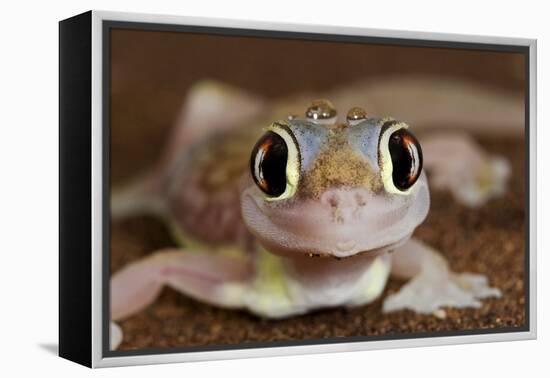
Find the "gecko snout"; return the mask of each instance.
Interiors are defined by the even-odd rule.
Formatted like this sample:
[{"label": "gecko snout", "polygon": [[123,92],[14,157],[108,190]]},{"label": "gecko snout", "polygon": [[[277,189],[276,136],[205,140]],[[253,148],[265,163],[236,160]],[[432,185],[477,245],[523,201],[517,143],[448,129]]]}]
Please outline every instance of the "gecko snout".
[{"label": "gecko snout", "polygon": [[331,210],[333,214],[337,214],[341,221],[357,212],[361,208],[367,206],[367,196],[359,190],[330,189],[323,193],[321,197],[320,202]]}]

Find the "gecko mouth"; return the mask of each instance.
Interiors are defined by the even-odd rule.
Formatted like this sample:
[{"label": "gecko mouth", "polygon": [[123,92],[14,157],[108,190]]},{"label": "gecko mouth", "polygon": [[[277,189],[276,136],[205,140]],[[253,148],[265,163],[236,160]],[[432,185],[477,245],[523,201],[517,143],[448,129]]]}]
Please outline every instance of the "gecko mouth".
[{"label": "gecko mouth", "polygon": [[387,252],[392,252],[407,242],[410,238],[412,234],[409,234],[395,242],[387,244],[382,246],[364,250],[358,250],[354,249],[356,244],[354,241],[354,247],[345,250],[339,248],[337,242],[336,248],[343,254],[341,255],[328,252],[312,252],[302,253],[306,256],[312,258],[331,258],[339,260],[352,258],[358,256],[367,254],[373,257],[380,255]]},{"label": "gecko mouth", "polygon": [[251,191],[245,191],[241,201],[243,218],[249,229],[267,250],[277,254],[289,256],[304,255],[312,257],[324,257],[345,258],[367,253],[374,255],[390,251],[405,243],[410,237],[414,229],[426,217],[429,201],[427,189],[421,188],[414,201],[396,200],[389,202],[383,197],[365,197],[368,205],[361,208],[352,206],[341,211],[335,216],[332,208],[318,201],[307,201],[279,206],[266,204]]}]

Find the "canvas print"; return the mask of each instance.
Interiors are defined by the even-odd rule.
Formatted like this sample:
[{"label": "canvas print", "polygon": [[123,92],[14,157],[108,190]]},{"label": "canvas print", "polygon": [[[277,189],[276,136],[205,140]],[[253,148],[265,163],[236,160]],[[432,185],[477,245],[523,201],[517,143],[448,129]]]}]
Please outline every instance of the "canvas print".
[{"label": "canvas print", "polygon": [[526,55],[517,52],[463,47],[426,47],[380,41],[348,41],[280,35],[235,35],[202,31],[169,31],[113,27],[107,38],[110,211],[108,292],[110,349],[118,351],[258,345],[288,345],[299,342],[349,341],[514,331],[526,326],[526,137],[525,133]]}]

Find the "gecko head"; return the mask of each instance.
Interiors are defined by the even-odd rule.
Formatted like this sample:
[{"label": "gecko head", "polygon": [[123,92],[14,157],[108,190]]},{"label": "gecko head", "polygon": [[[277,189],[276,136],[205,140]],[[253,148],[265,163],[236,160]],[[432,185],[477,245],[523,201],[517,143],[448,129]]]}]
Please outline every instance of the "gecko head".
[{"label": "gecko head", "polygon": [[242,216],[249,229],[270,252],[286,255],[306,254],[312,256],[349,257],[363,252],[377,253],[395,248],[408,239],[414,230],[426,217],[429,207],[429,193],[425,175],[422,171],[422,153],[420,145],[405,123],[389,118],[368,117],[363,109],[353,108],[348,112],[346,122],[338,124],[336,112],[328,101],[320,100],[313,103],[303,118],[293,118],[271,124],[253,148],[250,160],[250,181],[241,194]]}]

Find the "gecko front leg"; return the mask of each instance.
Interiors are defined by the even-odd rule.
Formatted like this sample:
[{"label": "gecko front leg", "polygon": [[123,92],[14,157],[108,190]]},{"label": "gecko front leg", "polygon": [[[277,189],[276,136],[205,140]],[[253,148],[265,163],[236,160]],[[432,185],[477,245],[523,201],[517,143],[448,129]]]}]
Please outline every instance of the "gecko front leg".
[{"label": "gecko front leg", "polygon": [[384,302],[382,309],[386,312],[404,309],[409,309],[419,313],[427,314],[432,313],[443,317],[441,306],[448,306],[461,308],[468,307],[478,308],[482,305],[479,299],[491,297],[501,297],[500,289],[490,287],[486,276],[473,273],[457,273],[450,270],[444,258],[433,249],[418,240],[411,240],[404,245],[395,250],[392,254],[392,267],[391,274],[399,278],[411,279],[397,293],[390,295]]},{"label": "gecko front leg", "polygon": [[[169,249],[156,252],[150,256],[131,264],[114,274],[111,280],[111,320],[116,321],[126,318],[146,307],[154,301],[164,286],[168,286],[201,301],[223,307],[236,308],[243,306],[243,298],[241,294],[247,286],[252,275],[252,265],[247,257],[229,257],[206,251],[192,251],[180,249]],[[122,333],[117,324],[111,322],[111,348],[115,349],[122,340]]]}]

